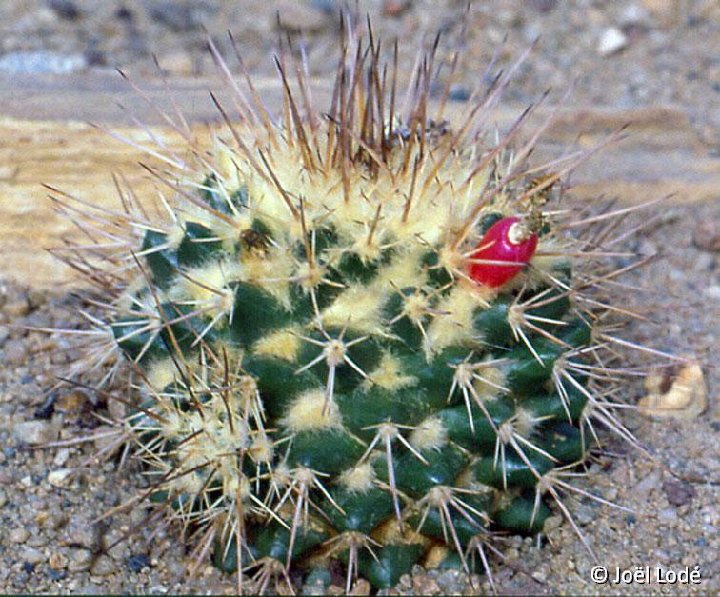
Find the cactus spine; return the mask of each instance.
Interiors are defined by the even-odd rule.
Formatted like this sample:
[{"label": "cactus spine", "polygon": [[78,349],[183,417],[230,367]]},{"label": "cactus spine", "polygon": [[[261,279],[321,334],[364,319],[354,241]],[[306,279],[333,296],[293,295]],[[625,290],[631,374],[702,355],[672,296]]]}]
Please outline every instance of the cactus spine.
[{"label": "cactus spine", "polygon": [[[120,363],[131,364],[136,390],[123,425],[150,477],[149,501],[165,508],[194,532],[201,552],[211,552],[218,567],[253,572],[256,591],[287,578],[290,568],[310,568],[334,559],[346,565],[348,584],[359,573],[377,587],[391,586],[416,563],[432,566],[487,567],[485,548],[495,531],[540,532],[554,502],[571,487],[563,472],[586,460],[594,433],[591,417],[620,429],[601,385],[613,377],[595,366],[602,362],[598,322],[604,315],[580,292],[601,274],[589,239],[580,244],[567,236],[562,215],[546,209],[553,183],[573,165],[538,178],[523,163],[532,146],[510,152],[511,135],[491,144],[483,123],[513,71],[502,76],[471,106],[466,119],[454,128],[428,116],[433,53],[427,55],[402,103],[377,47],[350,40],[344,48],[329,113],[320,115],[310,103],[306,77],[301,75],[293,92],[282,59],[277,64],[285,91],[283,117],[277,123],[265,107],[233,82],[240,118],[232,118],[218,102],[228,130],[210,154],[196,150],[196,165],[182,169],[167,219],[153,218],[138,209],[108,216],[117,229],[131,233],[121,253],[97,250],[113,266],[90,270],[102,287],[116,289],[100,331]],[[524,250],[504,254],[499,247],[507,239]]]}]

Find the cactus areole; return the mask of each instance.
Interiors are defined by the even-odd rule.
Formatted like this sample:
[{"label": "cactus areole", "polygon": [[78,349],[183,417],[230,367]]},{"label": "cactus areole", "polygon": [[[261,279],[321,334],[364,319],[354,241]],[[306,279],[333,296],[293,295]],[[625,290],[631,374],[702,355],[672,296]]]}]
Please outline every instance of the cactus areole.
[{"label": "cactus areole", "polygon": [[[89,250],[83,236],[68,258],[105,293],[108,309],[96,332],[85,369],[133,376],[121,403],[128,408],[119,426],[135,447],[149,482],[142,495],[184,526],[198,553],[225,570],[237,570],[242,590],[266,591],[328,566],[346,568],[348,590],[360,575],[376,587],[392,586],[416,564],[481,572],[491,569],[488,547],[498,533],[540,533],[554,506],[572,487],[573,468],[586,460],[596,434],[591,420],[615,423],[613,376],[600,369],[606,342],[595,342],[604,311],[581,293],[604,274],[592,236],[578,241],[564,233],[579,227],[557,225],[574,216],[572,209],[539,210],[550,198],[548,174],[541,186],[506,141],[482,130],[484,103],[497,98],[514,68],[508,70],[455,127],[430,116],[431,73],[443,73],[434,50],[421,61],[406,95],[393,88],[395,77],[370,40],[370,52],[352,37],[342,51],[330,110],[313,107],[302,65],[278,60],[285,108],[271,115],[253,87],[231,82],[240,119],[218,103],[225,125],[212,149],[197,144],[177,155],[170,152],[157,179],[177,192],[165,202],[167,218],[139,206],[128,192],[122,210],[91,212],[93,224],[105,219],[113,235],[87,233],[99,243]],[[297,85],[288,83],[285,72],[300,72]]]},{"label": "cactus areole", "polygon": [[494,223],[487,231],[470,257],[468,270],[470,278],[477,283],[492,288],[498,288],[511,280],[526,267],[535,252],[538,241],[537,234],[531,231],[527,225],[518,217],[505,217]]}]

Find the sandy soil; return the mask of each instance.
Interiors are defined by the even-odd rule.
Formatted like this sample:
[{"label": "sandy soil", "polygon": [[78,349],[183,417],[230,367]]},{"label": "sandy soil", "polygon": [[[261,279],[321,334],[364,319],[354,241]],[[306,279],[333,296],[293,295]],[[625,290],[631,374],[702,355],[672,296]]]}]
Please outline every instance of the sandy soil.
[{"label": "sandy soil", "polygon": [[[569,497],[570,507],[599,560],[595,563],[566,523],[551,524],[540,549],[531,541],[512,537],[505,548],[507,562],[495,565],[496,584],[503,593],[710,593],[720,591],[720,412],[716,399],[720,381],[715,355],[720,344],[720,229],[720,202],[675,207],[668,201],[662,223],[643,233],[631,247],[639,253],[663,256],[629,279],[639,289],[627,292],[626,301],[649,318],[633,326],[630,336],[665,352],[698,359],[704,371],[711,403],[706,412],[689,420],[652,420],[628,411],[623,420],[655,459],[612,439],[580,486],[633,512],[606,507],[582,497]],[[93,405],[88,393],[60,390],[49,403],[46,390],[54,383],[54,367],[72,361],[74,354],[65,337],[24,331],[22,327],[78,327],[75,298],[67,293],[33,291],[10,279],[0,285],[0,548],[0,593],[233,592],[235,581],[209,566],[188,577],[186,552],[176,530],[144,524],[142,509],[93,522],[99,515],[131,498],[141,481],[138,469],[90,462],[104,442],[106,404]],[[379,35],[405,39],[404,58],[409,61],[422,32],[441,28],[455,41],[466,23],[465,62],[453,92],[460,102],[507,33],[504,57],[515,55],[539,34],[542,40],[521,71],[510,93],[513,100],[528,102],[549,86],[562,91],[574,79],[573,103],[632,108],[669,102],[686,107],[710,151],[717,151],[720,119],[720,9],[715,1],[557,2],[551,0],[478,2],[465,18],[464,2],[367,0],[359,4],[373,14]],[[311,72],[325,77],[331,67],[324,58],[338,37],[333,1],[281,2],[193,2],[129,1],[123,2],[12,0],[0,3],[0,68],[47,68],[48,63],[82,71],[120,66],[135,73],[153,72],[153,53],[168,74],[201,74],[213,67],[204,49],[204,25],[227,51],[224,31],[230,28],[242,48],[244,59],[254,73],[269,74],[276,37],[275,11],[279,9],[288,30],[304,32]],[[647,566],[677,571],[699,567],[701,584],[594,584],[589,571],[596,565],[625,570]],[[462,575],[417,572],[400,583],[397,594],[472,593],[488,586],[472,587]],[[624,36],[623,47],[606,55],[600,40],[613,27]],[[644,392],[640,382],[627,386],[629,404]],[[58,438],[73,445],[44,450],[37,445]],[[645,355],[639,361],[648,368],[662,360]],[[73,444],[77,437],[96,437],[93,442]],[[45,55],[27,55],[40,50],[53,53],[55,63]]]}]

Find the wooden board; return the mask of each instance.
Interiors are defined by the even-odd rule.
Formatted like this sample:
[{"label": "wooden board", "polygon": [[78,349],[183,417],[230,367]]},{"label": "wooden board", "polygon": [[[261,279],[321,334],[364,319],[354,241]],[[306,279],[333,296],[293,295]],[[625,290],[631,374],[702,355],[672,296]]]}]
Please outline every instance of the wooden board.
[{"label": "wooden board", "polygon": [[[137,82],[148,93],[149,104],[118,76],[88,77],[0,78],[0,232],[2,257],[0,277],[12,277],[36,287],[48,287],[73,280],[72,275],[44,250],[57,244],[62,235],[71,231],[72,223],[54,213],[43,182],[101,205],[115,205],[116,195],[111,173],[123,174],[140,197],[154,197],[152,180],[138,162],[153,163],[154,159],[87,123],[97,123],[139,143],[149,142],[147,133],[133,123],[133,117],[145,123],[171,147],[183,148],[181,138],[165,127],[151,103],[167,107],[175,103],[189,121],[203,131],[219,118],[207,90],[223,88],[219,81],[193,80]],[[672,202],[713,201],[720,195],[720,158],[701,142],[684,111],[672,106],[629,111],[589,108],[560,109],[543,138],[537,153],[537,161],[559,155],[571,143],[588,148],[628,122],[630,138],[603,151],[573,174],[574,193],[580,197],[612,196],[630,204],[673,194]],[[501,129],[508,126],[525,106],[502,106],[493,118]],[[280,96],[277,82],[264,80],[257,83],[270,108],[278,105]],[[461,115],[467,106],[453,103],[448,111],[451,120]],[[316,93],[319,105],[324,105],[328,90],[321,85]],[[548,110],[542,110],[533,118],[537,124],[547,118]]]}]

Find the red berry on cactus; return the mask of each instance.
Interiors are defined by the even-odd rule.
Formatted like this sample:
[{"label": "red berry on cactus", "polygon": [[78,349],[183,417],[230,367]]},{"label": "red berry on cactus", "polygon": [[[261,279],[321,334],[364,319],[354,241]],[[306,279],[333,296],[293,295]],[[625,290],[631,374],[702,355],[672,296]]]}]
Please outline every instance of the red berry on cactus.
[{"label": "red berry on cactus", "polygon": [[487,231],[470,257],[468,272],[471,279],[477,283],[492,288],[499,288],[511,280],[521,271],[525,268],[535,252],[538,241],[537,234],[528,228],[519,217],[505,217],[494,223]]}]

